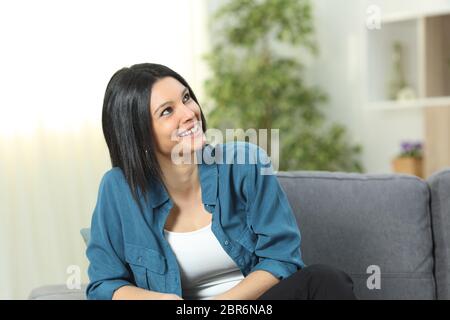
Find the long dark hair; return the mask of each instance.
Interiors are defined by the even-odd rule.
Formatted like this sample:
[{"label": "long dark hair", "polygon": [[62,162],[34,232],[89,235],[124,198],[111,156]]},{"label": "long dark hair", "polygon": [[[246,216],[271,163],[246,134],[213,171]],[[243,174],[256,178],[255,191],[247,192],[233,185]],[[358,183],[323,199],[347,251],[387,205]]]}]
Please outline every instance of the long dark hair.
[{"label": "long dark hair", "polygon": [[[103,103],[102,118],[102,124],[103,132],[109,151],[112,167],[120,167],[130,187],[133,197],[141,210],[140,193],[147,199],[147,193],[152,182],[162,183],[162,172],[156,157],[155,140],[152,131],[152,125],[150,107],[151,90],[155,82],[164,77],[173,77],[188,88],[190,95],[199,106],[196,96],[184,78],[174,71],[164,65],[148,63],[143,63],[120,69],[112,77],[107,86]],[[200,108],[203,132],[206,132],[206,123],[203,113]]]}]

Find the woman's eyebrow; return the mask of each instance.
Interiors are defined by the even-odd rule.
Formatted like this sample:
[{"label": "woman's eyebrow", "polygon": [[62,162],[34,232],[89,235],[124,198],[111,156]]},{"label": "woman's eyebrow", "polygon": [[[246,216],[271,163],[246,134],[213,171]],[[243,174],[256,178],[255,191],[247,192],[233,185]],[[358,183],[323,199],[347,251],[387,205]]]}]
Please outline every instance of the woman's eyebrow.
[{"label": "woman's eyebrow", "polygon": [[[168,104],[173,103],[173,101],[167,101],[165,102],[158,107],[156,109],[154,112],[155,115],[159,109]],[[186,87],[185,87],[182,92],[181,95],[182,98],[183,96],[186,92],[187,90],[188,92],[188,88]]]}]

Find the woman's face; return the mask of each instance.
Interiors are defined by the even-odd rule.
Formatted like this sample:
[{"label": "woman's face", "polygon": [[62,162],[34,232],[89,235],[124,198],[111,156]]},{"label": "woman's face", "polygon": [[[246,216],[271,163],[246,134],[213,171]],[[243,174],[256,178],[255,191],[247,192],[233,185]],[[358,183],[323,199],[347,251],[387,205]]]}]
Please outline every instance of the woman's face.
[{"label": "woman's face", "polygon": [[165,156],[170,156],[176,145],[178,150],[185,150],[192,152],[203,147],[205,142],[205,138],[202,127],[200,108],[198,104],[190,97],[189,89],[173,77],[165,77],[155,82],[151,90],[151,103],[150,107],[151,119],[153,127],[153,134],[156,140],[157,152]]}]

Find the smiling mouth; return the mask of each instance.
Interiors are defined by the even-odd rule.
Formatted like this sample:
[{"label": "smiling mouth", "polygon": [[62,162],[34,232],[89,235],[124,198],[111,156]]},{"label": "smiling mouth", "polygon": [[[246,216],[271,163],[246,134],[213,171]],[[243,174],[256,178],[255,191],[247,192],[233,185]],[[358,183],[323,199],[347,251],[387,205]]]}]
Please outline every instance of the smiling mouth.
[{"label": "smiling mouth", "polygon": [[178,134],[178,137],[182,137],[181,138],[194,135],[201,130],[199,121],[198,123],[197,121],[194,126],[191,129],[187,130],[184,131]]}]

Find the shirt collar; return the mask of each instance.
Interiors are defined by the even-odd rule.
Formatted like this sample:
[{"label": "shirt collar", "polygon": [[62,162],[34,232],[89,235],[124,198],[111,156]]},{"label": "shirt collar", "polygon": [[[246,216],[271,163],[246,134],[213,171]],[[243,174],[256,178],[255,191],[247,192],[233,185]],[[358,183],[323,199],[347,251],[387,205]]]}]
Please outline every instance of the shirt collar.
[{"label": "shirt collar", "polygon": [[[206,144],[201,150],[204,157],[200,155],[200,149],[197,153],[197,159],[201,159],[200,163],[198,163],[199,177],[202,195],[202,203],[210,205],[216,205],[218,182],[218,170],[217,165],[213,158],[215,150],[213,146]],[[158,207],[165,203],[169,198],[168,193],[163,183],[153,182],[149,191],[149,201],[152,208]],[[210,161],[212,157],[213,161]]]}]

